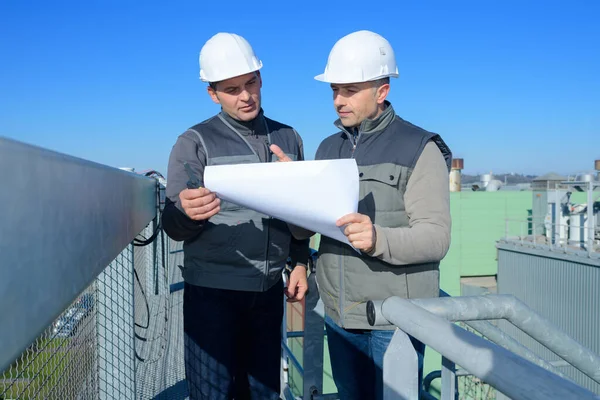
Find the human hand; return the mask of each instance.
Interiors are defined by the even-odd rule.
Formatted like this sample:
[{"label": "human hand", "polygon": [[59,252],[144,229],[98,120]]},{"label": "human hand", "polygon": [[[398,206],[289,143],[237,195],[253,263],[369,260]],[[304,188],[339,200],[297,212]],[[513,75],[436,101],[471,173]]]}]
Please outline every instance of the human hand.
[{"label": "human hand", "polygon": [[344,216],[336,221],[336,225],[340,227],[345,225],[344,233],[352,245],[352,246],[361,251],[367,253],[371,252],[374,248],[376,243],[376,233],[375,228],[369,216],[357,213],[352,213]]},{"label": "human hand", "polygon": [[195,189],[185,189],[179,193],[179,197],[182,207],[189,218],[196,221],[207,220],[216,214],[220,211],[220,199],[216,197],[216,194],[205,188],[201,188]]},{"label": "human hand", "polygon": [[288,298],[287,301],[291,303],[301,301],[304,297],[308,289],[307,274],[307,267],[303,265],[299,264],[292,270],[289,278],[287,288],[285,288],[285,293]]},{"label": "human hand", "polygon": [[280,147],[274,144],[270,145],[270,149],[278,158],[278,162],[290,162],[292,161],[290,157],[286,155]]}]

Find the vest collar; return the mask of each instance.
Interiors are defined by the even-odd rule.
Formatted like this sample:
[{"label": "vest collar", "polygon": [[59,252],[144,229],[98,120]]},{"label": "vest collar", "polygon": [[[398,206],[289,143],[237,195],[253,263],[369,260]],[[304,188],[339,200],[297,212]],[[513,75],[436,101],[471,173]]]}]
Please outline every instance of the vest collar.
[{"label": "vest collar", "polygon": [[263,109],[261,108],[256,118],[252,120],[248,121],[241,121],[234,118],[222,110],[221,109],[220,115],[230,124],[241,134],[245,136],[254,135],[263,135],[267,133],[265,130],[266,126],[266,123]]},{"label": "vest collar", "polygon": [[386,100],[385,103],[385,109],[379,116],[373,119],[366,119],[357,127],[348,128],[343,125],[340,119],[336,120],[334,123],[335,126],[347,134],[347,135],[356,136],[360,133],[363,134],[367,134],[379,132],[385,130],[393,121],[396,115],[393,107],[390,102]]}]

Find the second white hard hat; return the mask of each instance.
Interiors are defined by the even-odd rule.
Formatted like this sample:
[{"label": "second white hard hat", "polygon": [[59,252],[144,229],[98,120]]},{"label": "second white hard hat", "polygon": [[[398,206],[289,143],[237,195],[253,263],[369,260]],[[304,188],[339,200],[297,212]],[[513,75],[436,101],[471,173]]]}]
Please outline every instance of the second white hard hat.
[{"label": "second white hard hat", "polygon": [[200,51],[199,59],[200,69],[200,79],[205,82],[217,82],[259,70],[262,66],[262,62],[258,59],[248,41],[239,35],[231,33],[218,33],[207,41]]},{"label": "second white hard hat", "polygon": [[315,77],[316,80],[331,83],[355,83],[371,81],[387,77],[398,77],[398,71],[394,51],[389,42],[379,34],[370,31],[362,30],[346,35],[337,41],[330,52],[324,73]]}]

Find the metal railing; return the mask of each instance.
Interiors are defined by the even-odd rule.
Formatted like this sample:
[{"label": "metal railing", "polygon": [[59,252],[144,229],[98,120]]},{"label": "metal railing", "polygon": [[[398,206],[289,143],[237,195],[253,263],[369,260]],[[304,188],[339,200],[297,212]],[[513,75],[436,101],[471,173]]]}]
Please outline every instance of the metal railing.
[{"label": "metal railing", "polygon": [[[512,296],[502,295],[409,300],[393,297],[377,302],[370,302],[368,306],[369,321],[373,326],[392,323],[398,327],[384,358],[384,398],[389,399],[418,399],[416,355],[407,335],[413,336],[442,355],[442,400],[457,398],[455,365],[459,365],[471,374],[491,385],[503,394],[514,399],[600,399],[594,393],[553,372],[553,367],[507,338],[494,325],[481,323],[481,320],[506,319],[546,346],[572,365],[596,381],[600,381],[600,357],[581,345]],[[483,338],[452,323],[457,321],[473,321],[468,324],[477,330],[481,329],[487,337],[510,348],[505,348]]]},{"label": "metal railing", "polygon": [[158,263],[152,262],[152,246],[138,247],[141,239],[135,240],[137,234],[152,231],[160,204],[156,196],[160,194],[157,180],[6,139],[0,138],[0,169],[10,172],[3,177],[2,188],[12,195],[4,197],[0,215],[0,298],[0,398],[21,399],[47,398],[52,399],[95,399],[136,398],[136,369],[141,363],[135,358],[139,339],[135,337],[136,317],[140,312],[135,280],[138,274],[157,275]]},{"label": "metal railing", "polygon": [[[505,232],[503,240],[525,246],[535,247],[545,249],[552,251],[560,251],[566,253],[584,255],[600,258],[600,231],[597,226],[591,225],[587,227],[579,226],[574,227],[567,223],[550,223],[543,220],[535,220],[531,218],[526,221],[518,219],[505,219]],[[577,230],[580,239],[569,238],[569,230]],[[587,237],[593,240],[583,239]],[[542,229],[540,225],[544,226]]]},{"label": "metal railing", "polygon": [[[153,179],[0,138],[0,169],[11,172],[1,184],[8,194],[0,211],[0,272],[3,278],[0,282],[0,398],[23,399],[135,399],[166,398],[177,390],[179,399],[184,397],[180,275],[176,265],[181,263],[182,253],[179,243],[171,250],[172,242],[161,234],[157,218],[161,203],[160,183]],[[598,399],[592,393],[563,377],[555,364],[545,361],[485,320],[506,319],[528,333],[595,381],[600,382],[600,359],[511,296],[485,296],[412,300],[392,298],[370,306],[374,324],[381,318],[399,327],[384,358],[385,396],[389,399],[416,399],[419,391],[416,380],[416,356],[406,334],[413,336],[443,355],[442,370],[442,399],[453,399],[457,396],[456,375],[472,374],[513,398],[545,399],[558,398]],[[322,308],[313,272],[309,277],[309,291],[305,302],[303,331],[286,332],[284,319],[282,350],[283,393],[287,399],[334,399],[337,394],[323,394],[323,350],[325,333]],[[294,367],[302,377],[301,393],[293,393],[287,372]],[[302,338],[301,353],[291,350],[288,341],[295,338]],[[489,339],[484,339],[455,325],[459,320]]]},{"label": "metal railing", "polygon": [[[337,393],[323,394],[324,350],[324,339],[326,335],[324,320],[324,311],[323,306],[319,299],[318,289],[316,283],[316,274],[313,269],[308,278],[309,289],[305,299],[303,316],[304,320],[304,330],[288,332],[286,328],[287,310],[284,314],[282,348],[283,394],[286,400],[297,399],[312,400],[338,399]],[[291,364],[302,378],[302,390],[294,394],[288,378],[288,372]],[[302,338],[302,345],[300,354],[296,354],[290,347],[288,339]],[[288,309],[284,299],[284,310]],[[297,358],[301,355],[301,361]]]},{"label": "metal railing", "polygon": [[[417,399],[419,395],[417,376],[417,358],[407,334],[415,337],[442,355],[442,369],[427,376],[421,395],[421,399],[435,399],[427,391],[433,379],[442,378],[441,400],[459,399],[458,377],[472,376],[481,383],[489,384],[500,393],[488,392],[489,398],[503,398],[507,395],[514,399],[600,399],[595,394],[571,381],[560,372],[559,367],[570,364],[596,381],[600,382],[600,357],[580,344],[511,295],[495,295],[460,297],[450,297],[441,290],[441,298],[408,300],[391,298],[383,302],[373,302],[369,305],[370,317],[374,325],[392,323],[399,327],[397,335],[389,347],[384,360],[385,399]],[[295,367],[305,379],[302,392],[293,394],[286,386],[285,399],[338,399],[337,393],[322,394],[322,341],[316,346],[302,347],[300,360],[285,343],[286,339],[305,336],[305,332],[287,332],[283,347],[291,365]],[[489,321],[501,319],[509,321],[564,359],[562,363],[546,361],[518,342]],[[322,305],[313,291],[314,308],[309,300],[305,311],[307,315],[314,314],[315,318],[305,325],[305,331],[325,336]],[[465,330],[451,322],[461,322],[470,330]],[[304,365],[301,360],[313,360],[312,365]],[[319,376],[321,380],[311,380],[310,376]]]}]

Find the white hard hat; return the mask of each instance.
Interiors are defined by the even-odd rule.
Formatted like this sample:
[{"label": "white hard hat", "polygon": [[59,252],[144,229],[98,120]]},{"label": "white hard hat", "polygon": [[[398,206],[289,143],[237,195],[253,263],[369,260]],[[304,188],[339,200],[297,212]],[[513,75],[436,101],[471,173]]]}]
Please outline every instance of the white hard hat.
[{"label": "white hard hat", "polygon": [[200,69],[200,79],[205,82],[217,82],[259,70],[262,66],[262,62],[257,58],[252,48],[246,39],[238,35],[231,33],[218,33],[207,41],[200,51],[199,59]]},{"label": "white hard hat", "polygon": [[398,77],[398,71],[394,51],[389,42],[381,36],[371,31],[362,30],[347,35],[337,41],[330,52],[324,73],[315,77],[316,80],[331,83],[354,83],[371,81],[387,77]]}]

